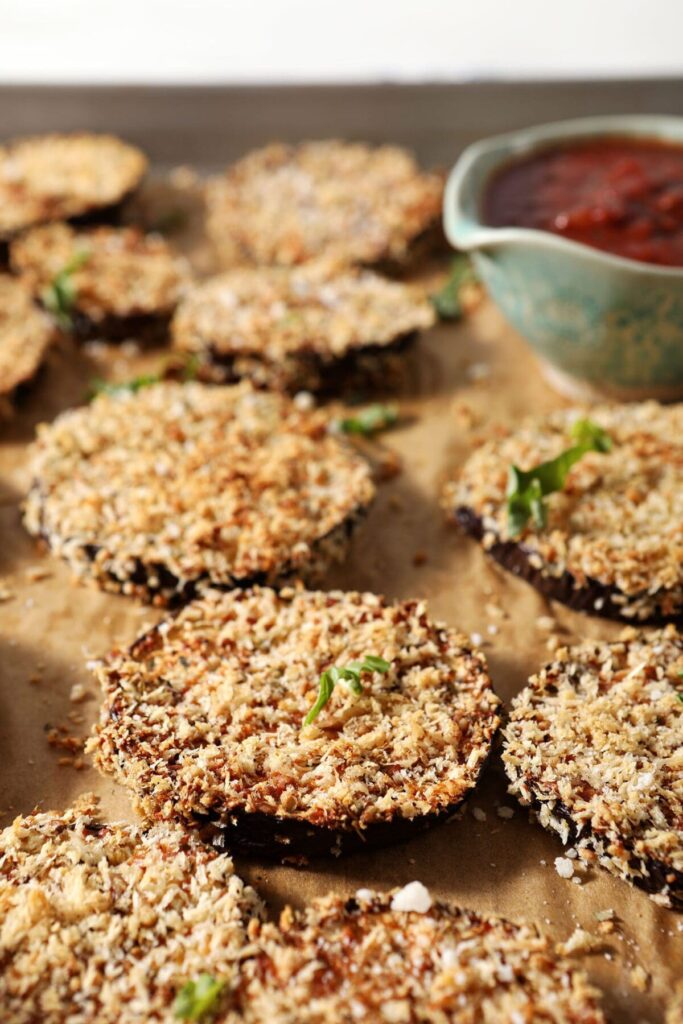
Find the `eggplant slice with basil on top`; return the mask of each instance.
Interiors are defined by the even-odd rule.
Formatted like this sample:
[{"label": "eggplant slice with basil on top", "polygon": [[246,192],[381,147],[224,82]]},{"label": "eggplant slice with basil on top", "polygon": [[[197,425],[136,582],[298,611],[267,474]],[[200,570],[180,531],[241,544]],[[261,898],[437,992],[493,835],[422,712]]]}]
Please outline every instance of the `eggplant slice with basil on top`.
[{"label": "eggplant slice with basil on top", "polygon": [[472,454],[454,481],[446,486],[445,503],[449,513],[464,530],[480,540],[486,552],[508,569],[532,583],[542,593],[581,611],[632,622],[659,624],[683,619],[683,405],[665,406],[648,402],[628,405],[592,408],[589,413],[566,409],[538,419],[530,419],[501,439],[489,440]]},{"label": "eggplant slice with basil on top", "polygon": [[185,259],[175,254],[159,235],[145,235],[135,227],[115,228],[106,226],[78,228],[62,223],[35,228],[16,239],[9,248],[12,271],[22,276],[40,304],[52,314],[61,330],[73,334],[81,340],[123,340],[131,338],[143,342],[161,341],[166,338],[171,317],[191,278],[190,268]]},{"label": "eggplant slice with basil on top", "polygon": [[237,981],[240,959],[248,945],[248,931],[263,910],[259,898],[233,873],[233,862],[181,828],[163,823],[146,830],[133,825],[103,823],[93,797],[83,797],[71,809],[19,817],[0,834],[0,906],[2,914],[2,956],[0,960],[0,1000],[4,1021],[18,1024],[124,1024],[164,1024],[180,1017],[179,1011],[192,993],[187,987],[199,984],[202,976],[215,979],[213,1009],[228,1011]]},{"label": "eggplant slice with basil on top", "polygon": [[127,786],[145,817],[189,822],[217,844],[284,861],[345,852],[401,839],[450,816],[473,789],[488,758],[499,723],[498,700],[491,687],[484,656],[461,635],[429,619],[424,602],[388,603],[374,594],[258,589],[228,593],[208,591],[168,620],[141,636],[128,651],[116,651],[94,666],[106,698],[89,748],[99,768]]}]

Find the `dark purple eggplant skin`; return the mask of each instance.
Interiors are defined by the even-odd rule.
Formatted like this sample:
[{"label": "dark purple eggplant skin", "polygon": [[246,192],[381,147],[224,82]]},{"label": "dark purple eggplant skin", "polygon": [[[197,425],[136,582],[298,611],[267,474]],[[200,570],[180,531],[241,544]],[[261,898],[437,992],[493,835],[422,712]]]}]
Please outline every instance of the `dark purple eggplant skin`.
[{"label": "dark purple eggplant skin", "polygon": [[80,342],[99,340],[114,342],[123,342],[127,340],[134,340],[144,346],[160,345],[168,339],[172,311],[119,317],[108,315],[95,322],[75,308],[71,315],[71,326],[69,333]]},{"label": "dark purple eggplant skin", "polygon": [[[441,810],[412,819],[397,817],[391,820],[374,823],[365,828],[351,827],[337,829],[313,825],[303,820],[235,809],[212,815],[198,816],[189,824],[199,829],[202,838],[213,846],[263,861],[304,866],[310,861],[347,855],[408,841],[433,827],[448,821],[460,810],[473,793],[490,760],[490,754],[482,763],[476,781],[463,799]],[[490,740],[490,751],[494,748],[498,735],[497,731]]]},{"label": "dark purple eggplant skin", "polygon": [[[327,360],[313,351],[303,352],[297,356],[302,368],[302,379],[306,380],[309,374],[317,376],[320,382],[315,389],[319,395],[324,396],[337,394],[350,384],[359,383],[355,376],[363,377],[363,362],[369,359],[377,359],[380,373],[383,359],[408,352],[417,341],[419,331],[409,331],[396,337],[387,345],[372,344],[354,349],[341,358]],[[208,366],[216,369],[220,374],[220,382],[226,384],[238,382],[241,378],[234,368],[235,357],[223,355],[212,348],[208,352]],[[296,383],[290,390],[300,390]],[[274,365],[275,372],[278,365]]]},{"label": "dark purple eggplant skin", "polygon": [[[203,587],[211,587],[218,590],[247,589],[253,586],[275,586],[265,573],[255,574],[248,577],[232,577],[226,580],[213,580],[207,573],[183,583],[162,563],[147,564],[136,558],[134,571],[125,579],[120,579],[110,573],[109,578],[121,591],[125,583],[131,583],[140,589],[137,596],[148,603],[159,603],[171,610],[179,608],[195,598]],[[323,544],[338,531],[349,538],[369,510],[369,506],[357,508],[323,537],[318,539],[317,544]],[[284,564],[278,574],[277,588],[288,585],[300,577],[301,569]],[[94,561],[100,548],[95,544],[85,544],[83,550],[89,561]],[[48,532],[42,532],[38,539],[50,549]],[[34,481],[31,490],[39,487],[38,482]],[[153,585],[148,581],[153,578],[158,581]]]},{"label": "dark purple eggplant skin", "polygon": [[[644,877],[632,877],[629,881],[635,886],[651,895],[662,893],[667,885],[672,908],[677,911],[683,911],[683,873],[655,859],[644,859],[633,854],[630,845],[624,842],[624,847],[629,853],[629,865],[635,870],[646,868],[648,875]],[[597,851],[600,843],[600,836],[588,826],[584,824],[580,833],[569,809],[559,801],[554,804],[553,813],[567,824],[569,830],[567,846],[572,846],[581,839],[589,841]],[[537,816],[540,812],[542,803],[533,797],[531,803],[525,805]],[[533,794],[533,780],[527,780],[527,785]]]},{"label": "dark purple eggplant skin", "polygon": [[[670,622],[683,626],[683,608],[671,615],[656,613],[643,619],[624,615],[618,598],[624,595],[616,588],[602,584],[596,580],[589,579],[586,585],[577,585],[575,578],[565,570],[559,577],[546,573],[530,564],[531,551],[522,544],[511,541],[497,541],[486,551],[489,555],[511,573],[525,580],[546,597],[559,602],[578,612],[624,622],[636,626],[660,626]],[[468,534],[481,542],[484,532],[482,520],[470,507],[460,506],[454,512],[455,522]],[[596,602],[601,606],[597,609]]]},{"label": "dark purple eggplant skin", "polygon": [[[106,225],[115,226],[122,224],[125,206],[137,191],[137,187],[114,202],[104,207],[95,207],[73,217],[67,218],[59,218],[77,227]],[[11,240],[24,232],[52,221],[48,219],[28,224],[23,228],[9,233],[0,237],[0,266],[5,267],[9,264],[9,248]]]}]

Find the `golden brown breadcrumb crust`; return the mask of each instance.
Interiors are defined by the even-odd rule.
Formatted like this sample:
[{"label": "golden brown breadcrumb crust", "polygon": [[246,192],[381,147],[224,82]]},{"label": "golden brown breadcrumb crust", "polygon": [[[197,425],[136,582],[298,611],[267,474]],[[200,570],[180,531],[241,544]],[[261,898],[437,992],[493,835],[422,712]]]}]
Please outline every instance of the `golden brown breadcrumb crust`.
[{"label": "golden brown breadcrumb crust", "polygon": [[320,410],[305,410],[281,395],[255,391],[245,384],[229,387],[167,382],[138,391],[99,395],[90,405],[64,413],[51,424],[41,426],[31,453],[32,485],[23,509],[27,531],[46,540],[53,552],[66,559],[78,576],[92,578],[104,589],[123,592],[160,603],[188,598],[202,580],[229,587],[254,582],[281,583],[291,576],[320,573],[331,562],[344,556],[353,525],[371,502],[375,492],[368,463],[346,443],[328,432],[329,416]]},{"label": "golden brown breadcrumb crust", "polygon": [[296,390],[319,390],[350,361],[357,362],[362,355],[379,355],[434,324],[436,315],[430,302],[408,286],[386,280],[371,272],[337,268],[317,262],[294,268],[235,269],[197,286],[178,307],[172,325],[173,343],[177,349],[203,357],[226,379],[247,377],[260,383]]},{"label": "golden brown breadcrumb crust", "polygon": [[[610,434],[613,444],[610,453],[588,453],[570,470],[564,489],[547,497],[548,525],[539,529],[531,520],[519,537],[511,537],[507,519],[506,494],[508,468],[513,463],[525,470],[554,457],[574,443],[570,428],[586,411],[561,410],[541,419],[528,420],[504,438],[486,442],[470,457],[455,481],[446,487],[445,502],[450,512],[460,516],[470,514],[478,522],[484,547],[498,557],[499,545],[514,545],[528,564],[521,574],[538,573],[549,594],[569,576],[575,590],[596,595],[589,610],[601,614],[608,599],[614,614],[637,621],[683,615],[683,405],[663,407],[652,401],[638,404],[592,408],[588,416]],[[560,596],[571,604],[571,593]]]},{"label": "golden brown breadcrumb crust", "polygon": [[22,275],[38,299],[54,280],[78,255],[85,261],[69,275],[74,292],[72,316],[85,318],[93,328],[105,326],[108,319],[125,320],[135,317],[170,317],[190,279],[189,266],[185,260],[175,255],[161,236],[144,234],[135,227],[115,228],[109,227],[75,228],[67,224],[59,223],[36,228],[19,237],[11,244],[10,257],[13,270]]},{"label": "golden brown breadcrumb crust", "polygon": [[559,649],[555,660],[540,671],[514,701],[508,725],[504,732],[504,764],[511,782],[510,791],[523,803],[535,806],[541,824],[556,831],[564,841],[593,849],[608,870],[652,892],[657,903],[683,908],[683,637],[670,625],[660,632],[640,633],[629,627],[617,643],[589,642],[577,647]]},{"label": "golden brown breadcrumb crust", "polygon": [[0,396],[10,396],[17,387],[34,376],[54,338],[54,328],[49,318],[34,305],[31,294],[22,282],[6,274],[0,274]]},{"label": "golden brown breadcrumb crust", "polygon": [[422,890],[416,910],[394,908],[411,905],[411,889],[423,888],[413,882],[404,889],[381,895],[364,889],[349,901],[333,895],[317,900],[302,913],[285,908],[279,926],[264,924],[255,936],[254,949],[244,968],[237,996],[239,1019],[249,1024],[339,1024],[358,1020],[382,1024],[511,1024],[546,1021],[556,1024],[605,1024],[597,993],[589,984],[584,973],[556,954],[549,940],[534,929],[435,902]]},{"label": "golden brown breadcrumb crust", "polygon": [[295,265],[323,255],[347,263],[408,262],[414,245],[440,223],[443,186],[441,174],[421,172],[410,152],[394,146],[371,146],[328,139],[291,146],[276,143],[250,153],[209,184],[207,190],[208,230],[225,265],[244,263]]},{"label": "golden brown breadcrumb crust", "polygon": [[67,135],[53,134],[16,139],[0,147],[0,239],[9,239],[23,229],[45,222],[73,218],[115,206],[136,189],[147,170],[147,160],[140,150],[111,135],[76,133]]},{"label": "golden brown breadcrumb crust", "polygon": [[172,1005],[182,985],[206,972],[224,982],[224,991],[217,1009],[229,1005],[247,940],[247,924],[262,912],[259,897],[234,874],[230,857],[216,853],[182,829],[162,824],[146,832],[130,825],[101,823],[94,798],[86,797],[65,812],[47,812],[19,818],[0,834],[0,1003],[2,1019],[10,1024],[170,1024],[176,1020]]},{"label": "golden brown breadcrumb crust", "polygon": [[[500,720],[484,657],[460,635],[429,619],[424,602],[389,604],[374,594],[258,589],[228,593],[210,591],[137,641],[129,651],[115,651],[94,669],[106,696],[90,748],[100,769],[113,774],[132,790],[141,811],[149,817],[222,820],[235,812],[278,819],[286,836],[288,823],[302,822],[331,831],[326,853],[332,849],[335,831],[365,832],[377,823],[408,821],[454,809],[474,786],[488,755]],[[388,674],[370,673],[363,677],[364,694],[356,696],[341,682],[313,724],[302,728],[304,718],[316,700],[320,673],[334,665],[341,666],[370,654],[383,658],[391,664]]]}]

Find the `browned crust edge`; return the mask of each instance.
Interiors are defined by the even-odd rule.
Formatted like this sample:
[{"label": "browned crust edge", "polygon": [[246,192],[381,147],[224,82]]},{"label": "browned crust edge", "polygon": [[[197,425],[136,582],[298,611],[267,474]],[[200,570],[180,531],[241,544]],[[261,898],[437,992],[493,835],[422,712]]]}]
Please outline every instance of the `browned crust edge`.
[{"label": "browned crust edge", "polygon": [[[619,877],[651,895],[668,895],[672,909],[683,912],[683,873],[652,858],[642,858],[633,853],[632,846],[624,842],[624,847],[629,855],[628,865],[636,871],[646,871],[647,875],[624,875],[619,872]],[[601,837],[589,825],[583,825],[580,832],[568,808],[559,799],[553,805],[553,815],[568,825],[567,847],[581,842],[586,843],[600,856],[605,856]],[[541,823],[539,816],[543,803],[534,796],[530,803],[521,804],[530,810]],[[526,784],[533,793],[533,782],[527,779]],[[552,827],[546,827],[546,830],[559,837]]]},{"label": "browned crust edge", "polygon": [[[100,339],[115,342],[123,342],[127,340],[133,340],[152,346],[163,342],[168,338],[170,323],[173,313],[173,309],[158,313],[140,314],[120,317],[108,315],[99,320],[94,321],[76,308],[71,315],[71,327],[67,333],[81,342],[86,342]],[[38,303],[41,309],[42,304]]]},{"label": "browned crust edge", "polygon": [[[585,586],[578,586],[574,577],[565,570],[559,577],[549,574],[531,564],[531,559],[534,553],[523,545],[512,541],[496,541],[485,551],[507,570],[525,580],[546,597],[557,601],[579,612],[623,622],[633,625],[662,625],[671,622],[681,625],[683,621],[683,608],[672,614],[656,613],[644,618],[624,614],[619,598],[627,599],[618,588],[605,585],[591,578]],[[481,542],[485,532],[482,520],[469,506],[459,506],[453,513],[454,520],[467,534]],[[631,595],[627,600],[632,600],[638,595]]]},{"label": "browned crust edge", "polygon": [[[266,378],[278,385],[282,376],[282,388],[289,391],[308,390],[324,395],[338,393],[351,385],[360,386],[364,383],[371,382],[394,357],[408,353],[417,342],[420,332],[416,329],[397,336],[388,344],[357,345],[340,358],[325,358],[312,351],[297,353],[295,357],[288,360],[289,368],[283,370],[277,362],[262,360],[254,355],[255,377],[259,377],[255,367],[262,367]],[[235,371],[235,365],[242,357],[238,355],[223,356],[212,347],[206,353],[208,370],[211,382],[225,384],[236,383],[248,376]]]},{"label": "browned crust edge", "polygon": [[337,829],[319,826],[297,819],[233,809],[222,815],[197,816],[191,824],[198,828],[204,840],[221,849],[265,860],[304,866],[311,860],[343,856],[406,841],[439,824],[449,821],[467,801],[478,784],[488,764],[498,733],[497,729],[490,739],[489,753],[481,764],[476,778],[462,799],[440,810],[411,819],[399,818],[373,823],[364,828]]},{"label": "browned crust edge", "polygon": [[[253,586],[270,586],[278,589],[306,575],[308,568],[314,573],[316,558],[322,554],[327,546],[333,547],[336,541],[346,542],[350,540],[355,529],[368,512],[371,505],[358,507],[330,531],[312,543],[310,561],[308,565],[296,568],[285,562],[275,573],[260,573],[247,577],[231,577],[219,580],[213,579],[206,573],[180,584],[179,579],[162,563],[145,563],[137,558],[134,572],[124,579],[109,572],[106,583],[96,574],[84,574],[84,578],[93,581],[107,591],[121,593],[130,594],[145,602],[163,607],[174,608],[182,606],[196,597],[203,586],[209,585],[218,590],[246,589]],[[82,549],[87,560],[93,562],[100,548],[94,544],[82,544]],[[41,492],[38,484],[34,481],[27,495],[27,501]],[[49,535],[41,529],[37,537],[50,549]],[[149,577],[158,578],[158,586],[150,586]],[[42,505],[39,498],[34,499]]]}]

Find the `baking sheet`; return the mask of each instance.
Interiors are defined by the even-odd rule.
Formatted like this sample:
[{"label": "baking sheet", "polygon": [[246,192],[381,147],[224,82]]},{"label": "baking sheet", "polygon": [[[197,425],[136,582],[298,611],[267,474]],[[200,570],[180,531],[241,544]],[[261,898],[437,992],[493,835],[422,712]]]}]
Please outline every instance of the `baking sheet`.
[{"label": "baking sheet", "polygon": [[[413,358],[412,384],[399,397],[403,423],[374,446],[374,454],[397,453],[403,472],[381,485],[377,501],[355,539],[349,561],[329,574],[326,585],[378,591],[392,598],[427,597],[433,616],[483,638],[496,690],[507,703],[548,655],[544,617],[553,615],[564,640],[614,637],[619,627],[551,606],[526,584],[508,576],[486,559],[476,544],[445,524],[438,500],[444,475],[464,459],[479,436],[528,413],[548,411],[562,401],[544,382],[530,353],[486,300],[460,325],[442,324],[423,337]],[[19,505],[27,484],[26,447],[37,423],[84,399],[91,378],[105,374],[124,379],[160,362],[160,352],[135,353],[126,346],[78,349],[66,342],[54,350],[38,382],[24,395],[14,421],[0,426],[0,713],[0,825],[35,808],[61,808],[83,791],[96,791],[108,816],[129,819],[133,815],[125,792],[96,773],[69,745],[69,735],[84,737],[97,714],[98,698],[85,662],[117,644],[127,644],[160,614],[125,597],[107,595],[72,581],[65,565],[39,550],[21,528]],[[563,853],[560,843],[528,820],[527,813],[506,797],[504,780],[496,757],[461,818],[400,846],[298,869],[237,860],[239,869],[259,890],[275,914],[287,901],[297,905],[333,889],[349,895],[360,887],[386,888],[420,878],[435,895],[480,910],[534,923],[560,941],[566,939],[578,924],[597,936],[596,912],[613,909],[617,919],[614,934],[603,937],[601,951],[584,959],[584,967],[605,992],[605,1006],[613,1022],[658,1024],[675,979],[683,974],[683,917],[655,905],[646,895],[596,869],[580,886],[557,876],[553,859]],[[198,228],[201,211],[191,177],[179,175],[180,187],[156,184],[148,187],[142,209],[150,220],[181,205],[189,219],[181,242],[201,274],[211,269],[211,260]],[[647,993],[635,990],[628,972],[638,965],[651,977]],[[71,700],[75,683],[86,689],[86,700]],[[511,820],[497,815],[500,805],[515,808]]]}]

